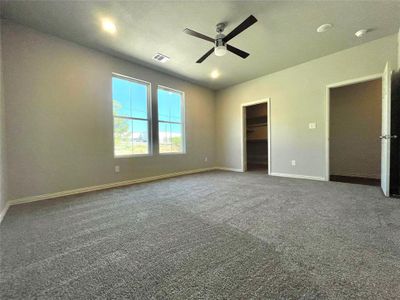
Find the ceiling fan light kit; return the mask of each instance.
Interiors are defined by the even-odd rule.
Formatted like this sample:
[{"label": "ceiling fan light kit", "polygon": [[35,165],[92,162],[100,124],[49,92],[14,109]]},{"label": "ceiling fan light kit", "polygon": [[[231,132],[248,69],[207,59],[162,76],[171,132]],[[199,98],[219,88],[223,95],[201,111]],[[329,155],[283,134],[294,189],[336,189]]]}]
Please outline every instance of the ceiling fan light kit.
[{"label": "ceiling fan light kit", "polygon": [[223,37],[224,39],[225,35],[221,33],[223,32],[226,26],[226,24],[224,23],[218,23],[216,27],[217,35],[215,41],[214,54],[217,56],[224,56],[227,52],[226,44],[223,41]]},{"label": "ceiling fan light kit", "polygon": [[196,63],[201,63],[210,55],[214,52],[216,56],[221,56],[225,55],[228,51],[233,53],[239,56],[244,59],[248,57],[250,54],[226,43],[252,25],[258,21],[253,15],[251,15],[240,24],[227,35],[225,36],[223,32],[226,26],[225,22],[217,24],[216,28],[217,34],[215,39],[212,38],[187,28],[183,31],[186,33],[193,36],[213,43],[214,47],[212,48],[198,60],[197,59]]},{"label": "ceiling fan light kit", "polygon": [[222,46],[216,46],[214,50],[215,55],[218,56],[223,56],[227,53],[227,49],[225,45],[220,45]]},{"label": "ceiling fan light kit", "polygon": [[[224,35],[219,33],[215,42],[214,52],[216,56],[222,56],[226,54],[227,50],[226,44],[224,44],[222,39],[223,39]],[[218,37],[218,36],[222,36],[222,38]]]}]

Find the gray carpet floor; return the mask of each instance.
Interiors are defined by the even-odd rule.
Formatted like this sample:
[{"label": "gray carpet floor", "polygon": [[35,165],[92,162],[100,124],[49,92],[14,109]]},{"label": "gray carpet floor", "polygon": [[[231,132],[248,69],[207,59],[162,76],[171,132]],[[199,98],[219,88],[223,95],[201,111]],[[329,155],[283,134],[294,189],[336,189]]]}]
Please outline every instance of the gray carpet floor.
[{"label": "gray carpet floor", "polygon": [[390,199],[383,197],[378,187],[332,182],[322,182],[272,177],[259,173],[239,173],[215,171],[97,192],[14,206],[10,208],[0,227],[1,241],[0,299],[267,299],[400,299],[400,199]]}]

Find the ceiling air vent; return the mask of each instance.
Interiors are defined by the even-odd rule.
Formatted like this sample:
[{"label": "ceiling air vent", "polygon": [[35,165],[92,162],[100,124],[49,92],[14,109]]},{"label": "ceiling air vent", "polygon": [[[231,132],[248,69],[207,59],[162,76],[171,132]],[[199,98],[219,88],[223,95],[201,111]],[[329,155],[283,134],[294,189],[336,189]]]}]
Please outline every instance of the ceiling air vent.
[{"label": "ceiling air vent", "polygon": [[170,58],[162,54],[158,53],[152,58],[155,60],[159,62],[163,63],[167,62]]}]

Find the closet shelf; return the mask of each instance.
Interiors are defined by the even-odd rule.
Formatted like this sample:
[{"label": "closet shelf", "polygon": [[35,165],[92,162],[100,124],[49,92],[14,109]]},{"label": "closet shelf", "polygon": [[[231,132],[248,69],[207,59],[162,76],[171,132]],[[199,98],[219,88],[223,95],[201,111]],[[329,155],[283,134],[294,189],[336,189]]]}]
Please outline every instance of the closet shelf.
[{"label": "closet shelf", "polygon": [[267,123],[257,123],[253,124],[249,124],[246,126],[250,128],[253,127],[260,127],[267,126]]},{"label": "closet shelf", "polygon": [[251,143],[260,142],[264,142],[268,140],[267,138],[263,139],[247,139],[247,142],[253,142]]},{"label": "closet shelf", "polygon": [[259,115],[257,116],[247,117],[247,120],[255,119],[264,118],[266,119],[267,117],[267,115]]}]

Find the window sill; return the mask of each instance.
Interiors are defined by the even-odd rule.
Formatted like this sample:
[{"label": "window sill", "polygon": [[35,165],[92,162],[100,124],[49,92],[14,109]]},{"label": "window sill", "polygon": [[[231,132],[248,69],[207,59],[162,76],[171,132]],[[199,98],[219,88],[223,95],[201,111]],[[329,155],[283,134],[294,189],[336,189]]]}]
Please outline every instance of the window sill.
[{"label": "window sill", "polygon": [[129,158],[135,158],[146,157],[150,157],[154,155],[150,154],[130,154],[128,155],[114,155],[114,159]]},{"label": "window sill", "polygon": [[170,152],[168,153],[159,153],[160,156],[177,155],[184,155],[187,153],[185,152]]}]

